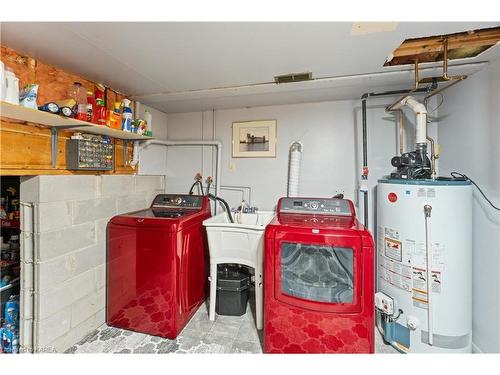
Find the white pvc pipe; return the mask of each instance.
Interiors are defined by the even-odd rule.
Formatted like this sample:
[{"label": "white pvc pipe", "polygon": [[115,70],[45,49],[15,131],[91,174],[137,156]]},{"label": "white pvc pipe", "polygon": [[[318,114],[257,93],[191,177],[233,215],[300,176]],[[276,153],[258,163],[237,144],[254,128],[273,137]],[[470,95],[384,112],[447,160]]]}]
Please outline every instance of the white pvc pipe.
[{"label": "white pvc pipe", "polygon": [[[166,147],[173,146],[212,146],[216,148],[216,179],[215,177],[216,185],[216,196],[220,196],[221,183],[220,180],[222,156],[222,142],[220,141],[201,140],[181,141],[169,141],[153,140],[149,140],[144,143],[143,148],[145,148],[151,144],[162,145]],[[217,205],[215,205],[215,213],[217,213]]]},{"label": "white pvc pipe", "polygon": [[419,102],[412,96],[408,96],[405,100],[405,104],[413,110],[416,114],[416,144],[427,144],[427,112],[426,108],[424,104]]},{"label": "white pvc pipe", "polygon": [[130,163],[130,164],[134,169],[135,167],[139,161],[139,156],[140,146],[139,141],[134,141],[133,144],[132,160]]},{"label": "white pvc pipe", "polygon": [[287,193],[287,197],[295,197],[299,196],[299,189],[300,167],[302,155],[302,143],[296,141],[291,144],[290,150],[289,173],[288,180]]}]

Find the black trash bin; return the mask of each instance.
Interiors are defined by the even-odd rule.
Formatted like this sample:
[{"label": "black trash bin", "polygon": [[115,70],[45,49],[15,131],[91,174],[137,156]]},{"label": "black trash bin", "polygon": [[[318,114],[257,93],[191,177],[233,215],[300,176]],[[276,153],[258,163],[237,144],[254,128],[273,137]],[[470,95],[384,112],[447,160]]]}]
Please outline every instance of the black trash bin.
[{"label": "black trash bin", "polygon": [[247,305],[250,282],[250,277],[244,268],[223,265],[218,267],[217,278],[217,286],[216,309],[217,314],[221,315],[240,316],[245,314]]}]

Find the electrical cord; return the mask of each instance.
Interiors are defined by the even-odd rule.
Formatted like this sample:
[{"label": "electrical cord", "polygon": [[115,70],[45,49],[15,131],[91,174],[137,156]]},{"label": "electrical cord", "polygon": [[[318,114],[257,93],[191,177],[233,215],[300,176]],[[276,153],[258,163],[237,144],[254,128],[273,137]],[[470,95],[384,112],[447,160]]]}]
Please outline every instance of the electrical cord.
[{"label": "electrical cord", "polygon": [[495,210],[500,211],[500,208],[494,205],[490,199],[488,199],[488,198],[479,186],[470,178],[466,175],[458,172],[450,172],[451,175],[454,179],[457,176],[464,179],[469,181],[477,188],[484,198]]},{"label": "electrical cord", "polygon": [[437,94],[439,95],[441,100],[437,106],[431,111],[427,113],[428,117],[430,115],[438,109],[444,102],[444,96],[441,94]]}]

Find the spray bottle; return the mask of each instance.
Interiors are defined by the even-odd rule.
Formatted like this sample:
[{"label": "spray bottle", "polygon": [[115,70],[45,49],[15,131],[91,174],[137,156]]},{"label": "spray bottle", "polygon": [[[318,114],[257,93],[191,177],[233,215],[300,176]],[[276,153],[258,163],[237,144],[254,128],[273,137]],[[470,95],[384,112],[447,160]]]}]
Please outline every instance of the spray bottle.
[{"label": "spray bottle", "polygon": [[122,130],[127,132],[131,132],[132,126],[132,111],[130,107],[130,100],[126,99],[123,99],[122,125]]}]

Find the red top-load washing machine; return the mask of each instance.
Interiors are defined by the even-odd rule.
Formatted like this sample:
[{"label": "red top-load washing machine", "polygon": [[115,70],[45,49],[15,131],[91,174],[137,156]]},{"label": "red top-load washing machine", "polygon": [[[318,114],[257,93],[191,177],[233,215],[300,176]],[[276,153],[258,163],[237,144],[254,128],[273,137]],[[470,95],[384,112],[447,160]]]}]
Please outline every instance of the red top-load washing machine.
[{"label": "red top-load washing machine", "polygon": [[206,236],[202,222],[211,216],[208,198],[202,196],[161,194],[156,196],[150,208],[113,217],[108,224],[107,233],[107,324],[115,327],[173,339],[177,336],[206,297],[207,289],[208,252]]},{"label": "red top-load washing machine", "polygon": [[265,239],[264,290],[264,352],[269,353],[374,353],[374,244],[371,235],[357,220],[352,202],[346,199],[302,198],[281,198],[278,203],[277,216],[266,228]]}]

